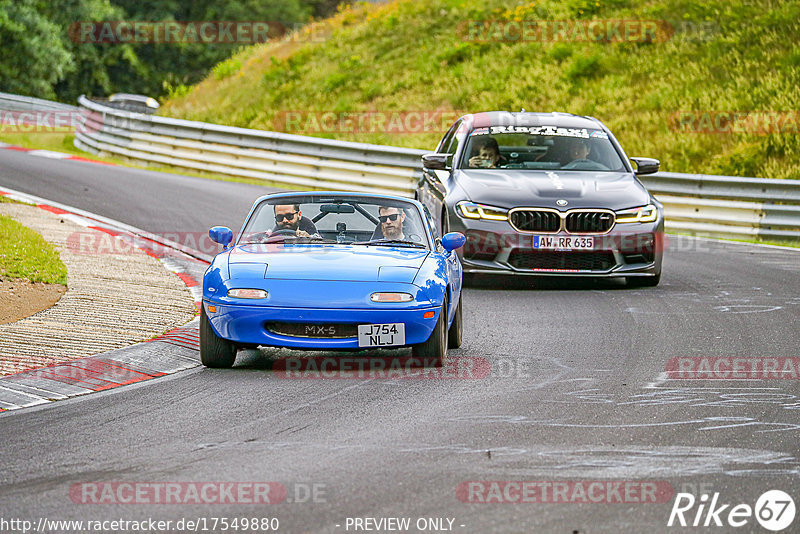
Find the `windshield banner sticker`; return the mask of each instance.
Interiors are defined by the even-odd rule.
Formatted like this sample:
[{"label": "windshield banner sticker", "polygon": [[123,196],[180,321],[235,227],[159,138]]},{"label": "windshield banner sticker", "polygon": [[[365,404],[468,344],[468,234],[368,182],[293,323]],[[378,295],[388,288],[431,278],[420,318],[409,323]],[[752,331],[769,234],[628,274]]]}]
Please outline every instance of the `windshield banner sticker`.
[{"label": "windshield banner sticker", "polygon": [[507,126],[495,126],[478,128],[472,131],[470,136],[521,133],[533,135],[552,136],[582,138],[587,139],[591,137],[603,139],[609,139],[605,132],[598,130],[591,132],[584,128],[567,128],[551,126],[521,126],[509,125]]}]

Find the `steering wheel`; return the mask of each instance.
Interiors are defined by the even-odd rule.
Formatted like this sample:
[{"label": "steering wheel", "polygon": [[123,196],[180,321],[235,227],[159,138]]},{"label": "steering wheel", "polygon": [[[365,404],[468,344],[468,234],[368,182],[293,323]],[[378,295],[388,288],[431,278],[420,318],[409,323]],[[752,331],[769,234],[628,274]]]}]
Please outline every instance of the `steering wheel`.
[{"label": "steering wheel", "polygon": [[296,230],[283,228],[283,229],[276,230],[270,233],[270,237],[277,236],[294,236],[298,235]]},{"label": "steering wheel", "polygon": [[572,161],[562,167],[562,168],[567,170],[572,169],[579,167],[586,166],[583,170],[609,170],[606,166],[593,160],[583,158]]}]

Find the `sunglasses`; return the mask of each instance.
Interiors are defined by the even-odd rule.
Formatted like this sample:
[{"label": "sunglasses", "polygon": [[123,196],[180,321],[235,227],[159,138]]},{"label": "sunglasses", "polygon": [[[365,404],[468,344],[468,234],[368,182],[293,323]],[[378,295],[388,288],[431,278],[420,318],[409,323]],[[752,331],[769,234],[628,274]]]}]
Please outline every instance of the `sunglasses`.
[{"label": "sunglasses", "polygon": [[381,223],[385,223],[388,221],[396,221],[399,216],[399,214],[390,214],[392,215],[387,215],[379,216],[379,219]]},{"label": "sunglasses", "polygon": [[285,220],[289,221],[294,219],[296,214],[299,212],[291,212],[293,213],[285,214],[276,214],[275,217],[276,222],[279,223]]}]

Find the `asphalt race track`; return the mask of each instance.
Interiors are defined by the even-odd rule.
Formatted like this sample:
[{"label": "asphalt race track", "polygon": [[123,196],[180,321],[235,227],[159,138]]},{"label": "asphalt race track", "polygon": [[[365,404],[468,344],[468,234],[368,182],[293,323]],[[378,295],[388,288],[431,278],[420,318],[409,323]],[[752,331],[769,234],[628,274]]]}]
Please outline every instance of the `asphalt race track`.
[{"label": "asphalt race track", "polygon": [[[436,379],[285,379],[269,369],[276,351],[242,353],[232,370],[195,369],[128,387],[0,415],[0,517],[99,520],[124,519],[279,518],[281,534],[357,532],[355,518],[410,518],[413,527],[419,518],[444,518],[444,528],[408,531],[481,533],[580,532],[766,532],[754,518],[737,530],[727,524],[729,510],[740,503],[755,507],[758,496],[773,488],[800,497],[800,379],[688,379],[666,373],[671,359],[778,358],[782,364],[800,359],[800,251],[671,236],[660,287],[630,290],[621,282],[508,283],[494,279],[464,291],[464,345],[451,353],[459,362],[489,364],[489,375]],[[0,150],[0,184],[115,219],[155,233],[170,231],[202,232],[215,223],[238,228],[254,198],[270,190],[252,186],[69,161],[56,161]],[[271,504],[86,504],[80,498],[84,482],[279,482],[288,490],[285,501]],[[725,527],[669,528],[667,524],[677,492],[713,495],[729,507],[718,516]],[[473,502],[490,494],[488,481],[537,481],[542,489],[569,482],[568,503],[549,492],[553,502]],[[597,502],[582,502],[572,490],[597,480],[630,490],[630,495],[603,492]],[[645,483],[671,490],[656,502],[638,502],[636,490]],[[697,505],[684,516],[694,522]]]}]

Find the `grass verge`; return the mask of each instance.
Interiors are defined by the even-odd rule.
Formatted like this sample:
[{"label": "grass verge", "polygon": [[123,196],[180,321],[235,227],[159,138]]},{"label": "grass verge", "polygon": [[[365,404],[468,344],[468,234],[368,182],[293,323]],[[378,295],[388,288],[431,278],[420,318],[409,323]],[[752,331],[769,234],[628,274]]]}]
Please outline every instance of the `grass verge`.
[{"label": "grass verge", "polygon": [[[24,226],[7,216],[0,215],[0,278],[21,279],[26,279],[32,282],[40,282],[67,286],[67,269],[61,261],[55,248],[36,232]],[[7,202],[9,201],[0,196],[0,201]]]}]

